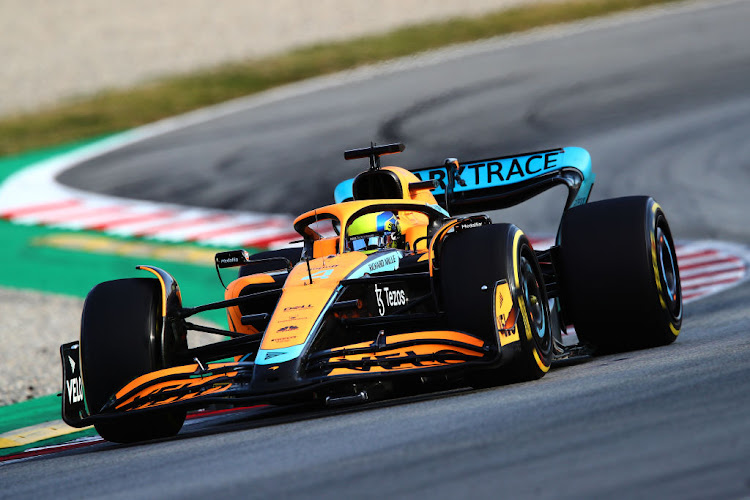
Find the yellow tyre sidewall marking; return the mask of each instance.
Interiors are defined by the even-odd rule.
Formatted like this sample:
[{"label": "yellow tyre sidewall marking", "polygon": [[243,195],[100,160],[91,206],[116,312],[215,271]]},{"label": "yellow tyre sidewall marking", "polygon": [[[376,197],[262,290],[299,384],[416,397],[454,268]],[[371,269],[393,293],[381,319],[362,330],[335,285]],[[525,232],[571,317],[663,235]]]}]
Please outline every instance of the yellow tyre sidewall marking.
[{"label": "yellow tyre sidewall marking", "polygon": [[[656,223],[657,211],[662,210],[658,203],[654,201],[652,205],[653,222],[654,226],[652,231],[650,231],[651,254],[652,258],[652,263],[656,285],[658,291],[660,304],[663,310],[668,312],[667,307],[662,296],[661,276],[658,261],[656,246]],[[677,337],[680,332],[673,324],[670,319],[669,324],[671,332]]]},{"label": "yellow tyre sidewall marking", "polygon": [[160,284],[161,290],[162,318],[166,318],[167,308],[166,304],[167,300],[167,293],[166,286],[163,279],[160,274],[153,269],[147,266],[137,266],[137,269],[144,270],[149,272],[153,274],[158,280]]},{"label": "yellow tyre sidewall marking", "polygon": [[[546,373],[551,366],[543,361],[533,340],[528,315],[523,297],[518,298],[519,307],[524,324],[527,340],[530,344],[534,358],[541,371]],[[513,243],[513,263],[515,283],[515,287],[517,292],[521,290],[518,263],[520,263],[519,246],[520,237],[524,234],[521,230],[517,230]]]}]

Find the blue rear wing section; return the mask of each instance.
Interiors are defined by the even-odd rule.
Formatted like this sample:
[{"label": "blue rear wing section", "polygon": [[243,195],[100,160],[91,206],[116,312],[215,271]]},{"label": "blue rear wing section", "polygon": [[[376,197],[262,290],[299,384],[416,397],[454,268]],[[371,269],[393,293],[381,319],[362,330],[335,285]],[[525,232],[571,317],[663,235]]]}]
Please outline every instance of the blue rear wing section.
[{"label": "blue rear wing section", "polygon": [[[589,186],[588,190],[580,189],[576,199],[578,204],[585,203],[595,176],[592,171],[590,154],[584,149],[571,147],[571,148],[543,151],[516,156],[494,158],[463,163],[461,175],[465,185],[456,184],[453,189],[453,193],[460,193],[501,187],[510,187],[565,169],[574,169],[580,172],[583,178],[583,183]],[[445,166],[412,170],[422,180],[437,179],[441,185],[433,191],[433,195],[445,195],[448,174]]]},{"label": "blue rear wing section", "polygon": [[[566,204],[566,209],[586,203],[595,180],[589,153],[584,148],[569,147],[557,149],[466,162],[457,167],[447,161],[445,165],[411,170],[420,180],[437,180],[439,185],[432,192],[439,204],[452,215],[504,208],[518,204],[552,187],[562,184],[568,186],[569,194]],[[352,198],[352,178],[337,185],[333,194],[337,203]]]},{"label": "blue rear wing section", "polygon": [[335,187],[334,192],[334,197],[335,203],[341,203],[345,201],[351,201],[353,198],[353,183],[354,179],[350,178],[341,182]]}]

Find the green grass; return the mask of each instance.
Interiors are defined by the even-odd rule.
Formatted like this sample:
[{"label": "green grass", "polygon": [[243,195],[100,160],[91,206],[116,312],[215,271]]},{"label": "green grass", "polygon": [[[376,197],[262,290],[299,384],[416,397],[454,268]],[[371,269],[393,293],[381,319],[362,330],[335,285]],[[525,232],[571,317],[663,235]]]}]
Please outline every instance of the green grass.
[{"label": "green grass", "polygon": [[[168,270],[179,283],[187,307],[223,300],[224,292],[211,261],[207,260],[207,265],[185,262],[148,255],[139,256],[126,253],[96,253],[83,248],[61,248],[48,244],[52,236],[71,235],[105,238],[115,244],[140,243],[147,247],[155,245],[149,242],[111,236],[103,237],[100,233],[80,231],[68,231],[38,226],[17,225],[0,219],[0,240],[4,242],[0,249],[0,261],[14,264],[5,267],[0,278],[0,286],[43,291],[77,297],[84,298],[93,286],[103,281],[131,277],[151,277],[148,273],[134,269],[137,265],[148,264]],[[196,250],[209,251],[209,248],[195,245],[158,243],[161,248],[171,247],[175,252]],[[201,314],[219,325],[226,326],[226,312],[222,309]],[[232,273],[225,273],[224,281],[231,280]]]},{"label": "green grass", "polygon": [[60,399],[54,394],[52,394],[16,404],[12,408],[9,406],[0,407],[0,434],[17,429],[35,425],[52,420],[61,418],[59,413],[60,405]]},{"label": "green grass", "polygon": [[222,65],[213,69],[159,80],[124,90],[112,90],[72,101],[42,111],[0,119],[0,156],[41,148],[124,130],[202,107],[262,91],[280,85],[449,45],[527,30],[536,27],[583,19],[656,4],[676,2],[682,0],[574,0],[568,2],[545,4],[515,8],[475,18],[461,18],[403,28],[381,35],[364,37],[349,41],[315,45],[280,55],[233,64]]}]

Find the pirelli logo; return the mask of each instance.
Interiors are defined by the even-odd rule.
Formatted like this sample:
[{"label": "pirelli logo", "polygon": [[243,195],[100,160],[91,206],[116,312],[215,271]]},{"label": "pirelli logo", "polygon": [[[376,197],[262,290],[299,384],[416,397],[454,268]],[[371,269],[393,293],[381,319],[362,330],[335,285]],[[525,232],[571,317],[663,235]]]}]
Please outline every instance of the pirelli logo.
[{"label": "pirelli logo", "polygon": [[496,283],[495,290],[494,313],[497,333],[500,345],[505,345],[520,340],[516,326],[517,310],[514,304],[511,292],[510,287],[506,280],[501,280]]}]

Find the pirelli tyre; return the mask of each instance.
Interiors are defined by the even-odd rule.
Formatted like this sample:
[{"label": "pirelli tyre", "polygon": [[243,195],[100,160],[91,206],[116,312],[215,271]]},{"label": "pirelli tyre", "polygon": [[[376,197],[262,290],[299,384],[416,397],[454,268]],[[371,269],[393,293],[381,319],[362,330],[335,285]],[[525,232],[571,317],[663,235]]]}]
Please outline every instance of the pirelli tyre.
[{"label": "pirelli tyre", "polygon": [[564,315],[574,326],[580,340],[588,342],[600,352],[614,352],[666,345],[674,341],[679,334],[683,313],[681,285],[674,241],[665,215],[658,203],[649,197],[636,196],[605,200],[584,205],[568,210],[561,220],[560,247],[560,277]]},{"label": "pirelli tyre", "polygon": [[[98,414],[114,393],[134,378],[163,367],[160,343],[161,317],[161,289],[158,281],[150,278],[133,278],[104,282],[94,287],[87,296],[83,307],[80,342],[81,368],[87,408],[91,414]],[[95,422],[94,427],[104,439],[115,442],[125,443],[172,436],[178,433],[185,419],[185,410],[171,410],[130,415]]]},{"label": "pirelli tyre", "polygon": [[[476,387],[485,387],[507,382],[533,380],[542,377],[549,369],[552,358],[553,344],[547,297],[541,271],[534,251],[528,239],[520,229],[510,224],[492,224],[452,233],[446,239],[440,251],[439,283],[444,314],[449,328],[476,334],[498,345],[503,363],[496,369],[479,372],[470,378],[470,383]],[[500,307],[504,312],[501,316]]]}]

